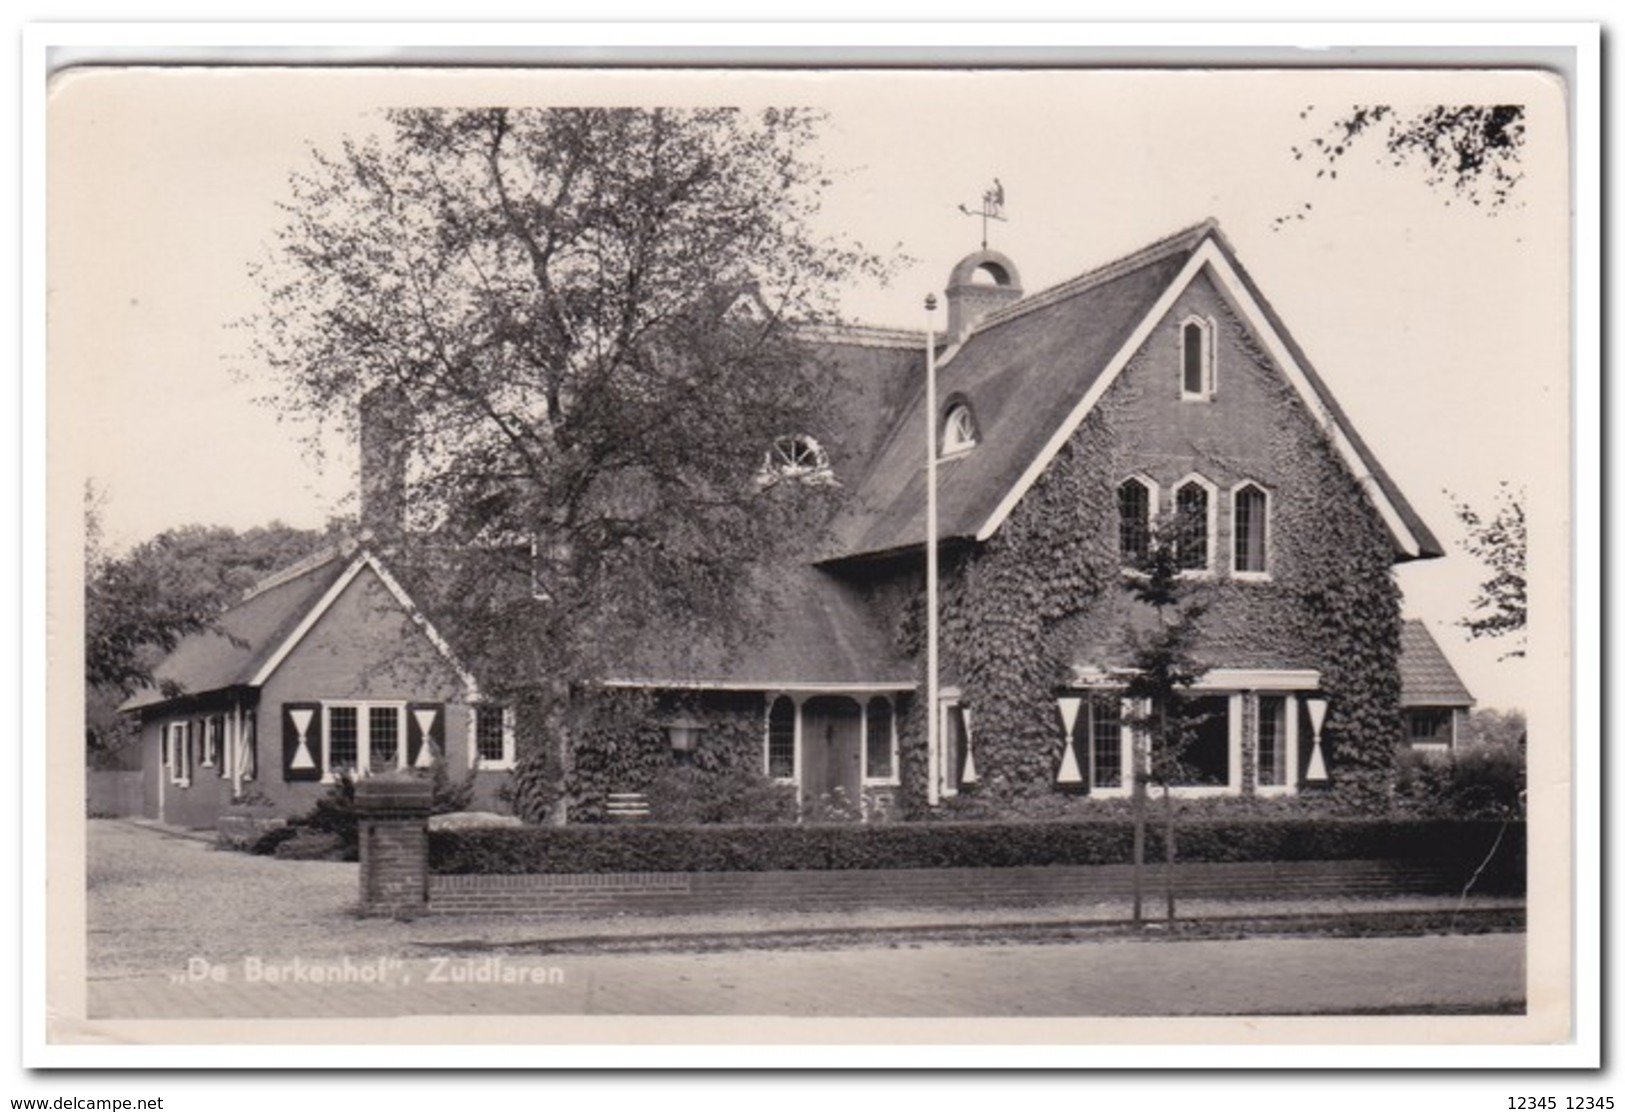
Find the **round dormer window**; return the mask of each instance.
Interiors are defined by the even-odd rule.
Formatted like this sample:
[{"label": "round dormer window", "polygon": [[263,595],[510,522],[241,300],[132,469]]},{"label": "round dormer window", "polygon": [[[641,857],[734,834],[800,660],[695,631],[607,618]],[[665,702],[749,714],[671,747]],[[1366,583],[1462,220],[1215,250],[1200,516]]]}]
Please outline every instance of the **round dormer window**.
[{"label": "round dormer window", "polygon": [[959,403],[949,410],[946,417],[943,436],[943,455],[949,455],[966,451],[973,447],[977,441],[974,421],[968,406]]},{"label": "round dormer window", "polygon": [[805,482],[826,483],[834,481],[827,453],[814,438],[804,435],[783,436],[774,441],[764,466],[762,479],[769,482],[781,479],[792,479]]}]

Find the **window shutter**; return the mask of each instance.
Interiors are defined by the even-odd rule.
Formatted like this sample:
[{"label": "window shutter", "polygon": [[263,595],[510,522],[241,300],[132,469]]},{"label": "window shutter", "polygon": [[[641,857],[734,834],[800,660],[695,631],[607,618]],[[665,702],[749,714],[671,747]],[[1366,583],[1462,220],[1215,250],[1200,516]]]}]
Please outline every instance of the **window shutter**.
[{"label": "window shutter", "polygon": [[414,768],[428,768],[445,758],[445,705],[441,703],[412,703],[407,706],[408,722],[408,766]]},{"label": "window shutter", "polygon": [[317,703],[284,703],[283,708],[283,768],[284,780],[289,782],[320,781],[323,771],[321,766],[322,752],[321,736],[322,724],[321,704]]},{"label": "window shutter", "polygon": [[252,780],[257,776],[257,710],[249,710],[244,713],[242,721],[242,734],[241,738],[242,750],[240,771],[243,779]]},{"label": "window shutter", "polygon": [[183,735],[181,769],[183,783],[189,785],[192,777],[192,771],[194,760],[193,750],[195,744],[196,722],[188,720],[185,724]]}]

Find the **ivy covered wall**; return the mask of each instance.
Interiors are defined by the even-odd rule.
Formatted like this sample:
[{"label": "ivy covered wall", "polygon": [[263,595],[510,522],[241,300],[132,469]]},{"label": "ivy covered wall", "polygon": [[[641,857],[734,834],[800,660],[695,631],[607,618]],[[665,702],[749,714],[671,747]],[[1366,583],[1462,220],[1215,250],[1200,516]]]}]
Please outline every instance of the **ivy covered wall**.
[{"label": "ivy covered wall", "polygon": [[[1196,473],[1212,485],[1217,505],[1213,572],[1195,585],[1207,604],[1198,655],[1209,667],[1318,669],[1331,707],[1323,737],[1336,789],[1349,803],[1369,802],[1384,793],[1400,728],[1398,663],[1400,604],[1392,570],[1393,544],[1364,491],[1335,454],[1304,404],[1219,291],[1204,276],[1193,283],[992,539],[978,550],[944,557],[941,611],[942,684],[959,687],[972,714],[980,795],[1015,798],[1051,793],[1064,739],[1054,695],[1078,666],[1110,667],[1125,662],[1124,625],[1142,620],[1121,585],[1116,489],[1122,479],[1138,474],[1156,482],[1164,510],[1171,507],[1175,485]],[[1243,581],[1232,578],[1231,490],[1249,480],[1269,492],[1268,579]],[[1210,401],[1180,400],[1180,324],[1191,316],[1212,321],[1216,389]],[[903,728],[904,803],[912,814],[923,809],[926,788],[925,721],[917,708]],[[922,596],[917,576],[901,581],[912,606],[889,605],[889,622],[905,648],[917,652]]]}]

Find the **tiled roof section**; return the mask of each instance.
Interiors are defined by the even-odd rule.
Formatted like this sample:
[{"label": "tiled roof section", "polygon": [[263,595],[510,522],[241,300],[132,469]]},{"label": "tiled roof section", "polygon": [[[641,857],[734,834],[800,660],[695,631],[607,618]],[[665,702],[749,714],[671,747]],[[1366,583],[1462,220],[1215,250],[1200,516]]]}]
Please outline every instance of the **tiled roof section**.
[{"label": "tiled roof section", "polygon": [[[301,560],[302,570],[291,576],[270,576],[243,601],[219,615],[217,629],[187,636],[155,670],[156,679],[177,685],[183,694],[194,695],[247,683],[344,572],[349,563],[336,549],[329,549],[326,560],[312,564]],[[124,710],[136,710],[169,701],[161,688],[155,685],[136,693],[120,707]]]},{"label": "tiled roof section", "polygon": [[663,648],[681,639],[649,636],[646,650],[610,681],[649,686],[721,686],[766,690],[801,686],[878,685],[914,686],[915,666],[897,651],[856,588],[812,567],[793,567],[762,581],[760,605],[752,610],[759,615],[760,632],[729,651],[713,644],[687,644],[684,652]]},{"label": "tiled roof section", "polygon": [[1458,675],[1424,623],[1418,620],[1409,619],[1402,623],[1400,665],[1401,677],[1401,706],[1472,706],[1476,701]]},{"label": "tiled roof section", "polygon": [[[1079,402],[1152,305],[1182,269],[1208,225],[1203,225],[1022,302],[986,319],[938,370],[938,399],[958,396],[970,404],[979,432],[977,448],[939,467],[939,531],[942,538],[973,537],[1042,449],[1058,423]],[[914,548],[924,540],[924,385],[917,383],[863,484],[854,491],[853,506],[837,520],[827,560]]]}]

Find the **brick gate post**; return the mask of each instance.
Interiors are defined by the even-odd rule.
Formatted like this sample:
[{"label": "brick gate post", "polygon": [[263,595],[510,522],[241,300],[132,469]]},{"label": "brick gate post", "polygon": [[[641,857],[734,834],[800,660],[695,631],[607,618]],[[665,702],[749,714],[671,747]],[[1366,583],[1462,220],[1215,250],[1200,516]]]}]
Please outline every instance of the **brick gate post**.
[{"label": "brick gate post", "polygon": [[359,821],[360,863],[360,913],[362,917],[412,918],[428,911],[428,837],[427,822],[431,807],[432,789],[430,782],[405,771],[358,780],[355,795]]}]

